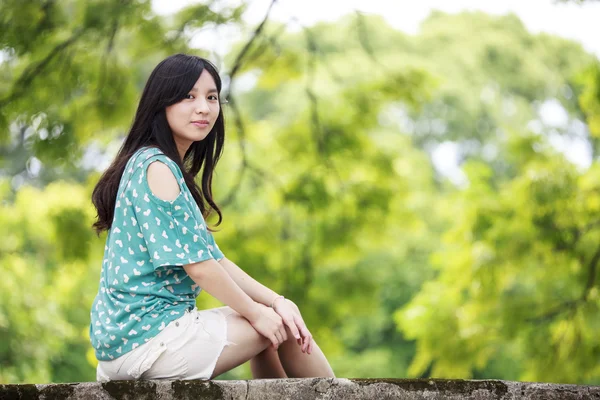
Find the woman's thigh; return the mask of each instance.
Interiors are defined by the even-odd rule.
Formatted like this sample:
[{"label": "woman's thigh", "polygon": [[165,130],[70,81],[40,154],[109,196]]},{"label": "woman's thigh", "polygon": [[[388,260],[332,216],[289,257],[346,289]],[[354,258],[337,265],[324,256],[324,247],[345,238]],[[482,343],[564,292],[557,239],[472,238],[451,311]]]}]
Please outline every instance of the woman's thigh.
[{"label": "woman's thigh", "polygon": [[224,307],[217,309],[226,316],[227,326],[227,341],[235,343],[224,347],[218,359],[211,378],[213,378],[238,366],[248,361],[272,344],[269,340],[257,332],[247,320],[229,307]]}]

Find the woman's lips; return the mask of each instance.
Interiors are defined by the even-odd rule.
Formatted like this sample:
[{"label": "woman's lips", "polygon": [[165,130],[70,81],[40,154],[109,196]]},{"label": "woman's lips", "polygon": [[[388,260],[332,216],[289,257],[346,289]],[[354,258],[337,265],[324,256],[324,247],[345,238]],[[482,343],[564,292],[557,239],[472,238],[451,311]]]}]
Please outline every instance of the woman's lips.
[{"label": "woman's lips", "polygon": [[209,122],[207,121],[195,121],[191,123],[197,127],[204,128],[209,126]]}]

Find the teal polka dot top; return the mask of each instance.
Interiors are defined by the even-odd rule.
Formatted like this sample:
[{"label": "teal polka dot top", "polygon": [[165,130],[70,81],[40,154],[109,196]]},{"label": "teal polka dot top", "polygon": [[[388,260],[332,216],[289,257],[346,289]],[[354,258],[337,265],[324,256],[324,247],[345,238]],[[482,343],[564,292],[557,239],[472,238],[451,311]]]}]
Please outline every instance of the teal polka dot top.
[{"label": "teal polka dot top", "polygon": [[[153,338],[172,321],[195,307],[195,300],[202,289],[184,272],[183,265],[214,259],[219,260],[224,257],[215,242],[191,193],[185,184],[183,176],[177,164],[156,148],[143,148],[133,155],[126,166],[119,185],[113,221],[106,242],[98,293],[93,303],[91,312],[90,338],[98,360],[106,361],[118,358]],[[147,167],[153,162],[161,162],[168,166],[179,182],[180,194],[174,201],[166,201],[154,196],[149,188],[146,176]]]}]

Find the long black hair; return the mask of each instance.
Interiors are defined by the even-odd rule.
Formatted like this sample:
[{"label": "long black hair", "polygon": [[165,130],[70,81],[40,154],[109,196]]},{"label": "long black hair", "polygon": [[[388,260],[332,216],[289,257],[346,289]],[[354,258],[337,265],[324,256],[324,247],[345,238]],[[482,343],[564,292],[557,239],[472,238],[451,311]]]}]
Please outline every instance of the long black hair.
[{"label": "long black hair", "polygon": [[[92,194],[92,201],[97,211],[97,221],[92,225],[98,234],[111,228],[119,184],[127,162],[140,148],[149,146],[158,148],[179,166],[185,179],[186,184],[205,218],[214,211],[219,217],[216,226],[222,222],[222,214],[212,197],[212,178],[214,170],[223,150],[225,129],[223,113],[221,106],[215,124],[204,140],[193,142],[182,160],[178,152],[171,129],[167,121],[165,108],[184,99],[205,69],[210,73],[216,84],[220,95],[222,84],[216,67],[208,60],[195,56],[183,54],[176,54],[161,61],[152,72],[145,86],[130,130],[114,161],[101,177]],[[201,187],[196,184],[195,179],[202,168]]]}]

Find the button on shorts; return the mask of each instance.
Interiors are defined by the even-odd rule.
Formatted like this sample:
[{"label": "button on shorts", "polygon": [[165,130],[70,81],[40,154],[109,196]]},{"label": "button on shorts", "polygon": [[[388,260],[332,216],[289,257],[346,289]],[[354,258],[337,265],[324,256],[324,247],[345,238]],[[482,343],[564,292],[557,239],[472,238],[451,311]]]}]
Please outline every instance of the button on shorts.
[{"label": "button on shorts", "polygon": [[227,341],[227,324],[226,320],[228,307],[214,309],[186,311],[182,317],[173,321],[156,336],[146,343],[114,360],[108,361],[99,361],[97,369],[97,381],[144,379],[210,379],[220,355],[225,346],[235,344]]}]

